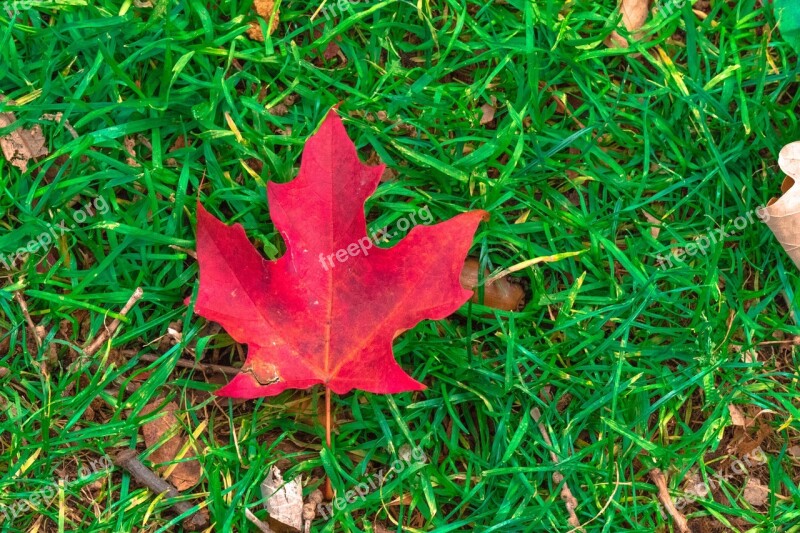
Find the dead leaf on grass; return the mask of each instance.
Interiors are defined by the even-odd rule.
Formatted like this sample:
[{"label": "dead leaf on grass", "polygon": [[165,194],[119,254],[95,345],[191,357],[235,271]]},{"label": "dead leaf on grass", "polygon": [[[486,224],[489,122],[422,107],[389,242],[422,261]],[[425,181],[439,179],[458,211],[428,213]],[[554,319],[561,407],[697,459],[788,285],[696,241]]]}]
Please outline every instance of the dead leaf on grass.
[{"label": "dead leaf on grass", "polygon": [[[649,14],[650,0],[621,0],[619,8],[622,15],[622,22],[632,37],[638,40],[641,35],[637,32],[644,24]],[[628,48],[629,44],[628,40],[616,31],[614,31],[606,42],[607,45],[611,47]]]},{"label": "dead leaf on grass", "polygon": [[654,239],[657,239],[660,233],[661,229],[661,220],[660,220],[649,213],[643,210],[643,214],[645,218],[651,225],[649,230],[651,235]]},{"label": "dead leaf on grass", "polygon": [[743,497],[749,504],[758,507],[766,505],[769,498],[769,488],[761,484],[758,480],[751,477],[748,480],[747,484],[744,489]]},{"label": "dead leaf on grass", "polygon": [[[275,0],[254,0],[253,6],[257,14],[269,24],[269,34],[272,34],[277,28],[279,21],[279,11],[275,9],[276,5]],[[261,26],[258,22],[251,22],[247,34],[250,38],[262,42],[265,40]]]},{"label": "dead leaf on grass", "polygon": [[278,467],[272,466],[266,478],[261,485],[262,496],[265,500],[265,507],[269,514],[269,526],[279,533],[288,532],[296,533],[303,529],[303,517],[304,503],[302,495],[301,479],[299,476],[291,481],[285,482]]},{"label": "dead leaf on grass", "polygon": [[[149,460],[154,463],[168,463],[180,459],[179,455],[187,442],[176,414],[179,408],[175,402],[171,402],[162,408],[162,413],[160,417],[143,425],[142,430],[146,445],[149,449],[156,445],[165,434],[171,434],[166,441],[149,455]],[[201,464],[196,460],[178,462],[167,478],[179,491],[183,491],[197,484],[201,475]],[[146,415],[157,409],[162,403],[163,399],[157,399],[143,408],[140,415]],[[185,457],[194,457],[190,450]]]},{"label": "dead leaf on grass", "polygon": [[[321,56],[327,61],[339,56],[343,63],[346,62],[346,56],[342,55],[341,49],[338,43],[342,41],[342,36],[337,36],[336,38],[328,43],[324,51],[322,51]],[[319,39],[323,36],[323,32],[318,29],[313,29],[313,37],[315,41]],[[319,50],[315,50],[315,54],[319,55]]]},{"label": "dead leaf on grass", "polygon": [[[518,310],[524,302],[525,293],[520,285],[512,282],[505,278],[501,278],[484,285],[483,304],[488,307],[509,311]],[[467,258],[460,277],[460,284],[466,289],[476,291],[471,300],[475,303],[479,303],[479,294],[476,288],[478,284],[479,261],[474,258]],[[483,279],[487,279],[490,274],[488,270],[484,270]]]},{"label": "dead leaf on grass", "polygon": [[800,268],[800,189],[796,185],[796,180],[800,179],[800,140],[787,145],[780,151],[778,163],[781,169],[787,176],[781,186],[782,197],[772,198],[767,204],[765,222],[798,268]]},{"label": "dead leaf on grass", "polygon": [[483,104],[480,109],[481,109],[482,115],[480,119],[480,125],[484,125],[490,123],[494,118],[497,107],[497,98],[493,96],[491,97],[492,103],[490,104]]},{"label": "dead leaf on grass", "polygon": [[727,405],[728,409],[731,419],[733,426],[747,427],[747,423],[744,415],[739,408],[732,404]]},{"label": "dead leaf on grass", "polygon": [[376,521],[374,522],[373,523],[373,529],[374,533],[392,533],[390,529],[389,529],[380,522]]},{"label": "dead leaf on grass", "polygon": [[[8,161],[23,172],[27,171],[29,161],[41,157],[47,156],[49,152],[40,126],[36,125],[29,129],[19,128],[0,138],[0,148]],[[16,116],[10,112],[0,113],[0,128],[5,128],[16,122]],[[13,101],[0,97],[0,102],[7,101],[13,105]]]}]

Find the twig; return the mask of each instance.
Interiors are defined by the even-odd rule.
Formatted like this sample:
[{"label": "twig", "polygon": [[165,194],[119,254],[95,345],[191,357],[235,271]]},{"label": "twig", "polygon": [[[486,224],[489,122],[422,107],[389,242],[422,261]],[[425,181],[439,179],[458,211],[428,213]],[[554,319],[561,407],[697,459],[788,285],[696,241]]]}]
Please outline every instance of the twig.
[{"label": "twig", "polygon": [[53,114],[45,114],[41,115],[41,120],[46,120],[53,121],[62,125],[67,129],[73,138],[73,139],[77,139],[79,136],[75,129],[71,126],[68,120],[63,120],[62,122],[63,114],[60,112]]},{"label": "twig", "polygon": [[666,479],[660,469],[654,468],[648,473],[658,490],[658,498],[668,513],[672,518],[675,525],[679,533],[692,533],[687,521],[683,514],[675,507],[668,490]]},{"label": "twig", "polygon": [[[82,350],[83,354],[72,363],[69,368],[69,372],[73,373],[81,370],[86,363],[114,333],[120,325],[120,319],[114,319],[109,326],[105,328],[98,334],[94,340],[86,344]],[[123,318],[143,295],[143,291],[140,286],[137,288],[119,313]]]},{"label": "twig", "polygon": [[[573,531],[584,531],[576,514],[575,510],[578,506],[578,502],[569,488],[565,480],[561,490],[561,498],[564,502],[569,516],[568,521],[569,525],[574,527]],[[539,422],[541,416],[538,408],[532,408],[530,414],[537,426],[543,438],[550,449],[551,460],[557,465],[561,462],[553,450],[553,445],[548,433],[543,423]],[[553,481],[556,485],[560,484],[564,477],[557,469],[552,474]]]},{"label": "twig", "polygon": [[[144,465],[138,458],[137,450],[127,449],[117,454],[114,460],[115,464],[125,469],[138,482],[147,487],[157,494],[165,493],[170,498],[181,498],[181,493],[173,486]],[[187,530],[196,531],[207,527],[209,519],[206,509],[201,509],[184,518],[183,525]],[[172,508],[179,514],[184,514],[192,509],[193,505],[185,501],[173,503]]]},{"label": "twig", "polygon": [[37,331],[37,328],[30,315],[27,304],[22,295],[21,292],[18,291],[14,293],[14,297],[17,301],[20,307],[25,318],[31,334],[34,338],[36,342],[37,349],[40,349],[42,345],[42,341]]},{"label": "twig", "polygon": [[245,515],[248,520],[255,525],[258,529],[264,533],[274,533],[270,526],[256,517],[249,509],[245,508]]},{"label": "twig", "polygon": [[[120,322],[118,318],[113,320],[109,326],[101,331],[94,340],[86,347],[83,350],[86,357],[90,357],[96,353],[100,348],[116,330],[119,326]],[[136,289],[125,305],[121,310],[119,314],[124,317],[131,309],[143,296],[143,291],[141,287],[137,287]]]},{"label": "twig", "polygon": [[[196,362],[183,359],[177,359],[176,366],[178,367],[201,371],[202,372],[212,372],[233,376],[237,375],[241,372],[240,369],[228,366]],[[163,355],[149,354],[143,354],[139,356],[140,361],[151,362],[155,362],[160,360]]]},{"label": "twig", "polygon": [[189,256],[196,260],[198,259],[196,251],[178,246],[176,245],[169,245],[168,247],[182,252],[187,254]]}]

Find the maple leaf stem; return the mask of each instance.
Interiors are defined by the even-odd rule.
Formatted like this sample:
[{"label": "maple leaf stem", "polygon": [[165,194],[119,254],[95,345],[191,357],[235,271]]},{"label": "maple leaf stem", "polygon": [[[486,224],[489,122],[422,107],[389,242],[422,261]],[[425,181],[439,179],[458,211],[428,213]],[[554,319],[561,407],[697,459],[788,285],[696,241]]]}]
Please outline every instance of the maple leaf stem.
[{"label": "maple leaf stem", "polygon": [[331,446],[331,390],[326,386],[325,390],[326,418],[326,443],[329,450]]},{"label": "maple leaf stem", "polygon": [[[326,445],[330,451],[331,445],[331,390],[327,385],[325,388],[325,404],[326,418],[325,422],[326,430]],[[322,489],[324,498],[327,500],[333,500],[335,494],[332,487],[330,476],[326,476]]]}]

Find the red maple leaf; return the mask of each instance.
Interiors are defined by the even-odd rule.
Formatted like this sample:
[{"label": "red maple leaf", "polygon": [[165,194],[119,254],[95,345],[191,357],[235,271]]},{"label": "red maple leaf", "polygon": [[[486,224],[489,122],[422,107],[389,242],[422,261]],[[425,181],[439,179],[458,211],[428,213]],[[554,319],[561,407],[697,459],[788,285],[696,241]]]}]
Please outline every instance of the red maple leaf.
[{"label": "red maple leaf", "polygon": [[200,284],[195,309],[198,314],[221,324],[237,342],[248,344],[248,354],[241,372],[216,394],[247,399],[275,395],[289,388],[304,389],[320,383],[339,395],[355,388],[376,393],[395,393],[426,388],[403,371],[392,355],[392,339],[424,319],[441,319],[451,314],[473,295],[459,284],[459,276],[479,221],[488,215],[483,211],[470,211],[433,226],[417,225],[393,248],[376,248],[367,233],[363,202],[378,186],[384,167],[362,165],[337,113],[332,110],[314,135],[306,142],[298,177],[287,184],[268,183],[267,193],[272,220],[286,242],[287,252],[275,262],[264,259],[249,242],[241,225],[226,226],[198,204],[197,239]]}]

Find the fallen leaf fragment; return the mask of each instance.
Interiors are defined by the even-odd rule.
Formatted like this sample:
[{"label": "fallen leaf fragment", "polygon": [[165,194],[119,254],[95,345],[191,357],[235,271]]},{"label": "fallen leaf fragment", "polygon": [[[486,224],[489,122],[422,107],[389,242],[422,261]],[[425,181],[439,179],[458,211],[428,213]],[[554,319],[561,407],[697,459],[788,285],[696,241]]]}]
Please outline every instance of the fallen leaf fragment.
[{"label": "fallen leaf fragment", "polygon": [[[336,38],[328,43],[324,51],[322,51],[322,57],[326,60],[330,60],[337,56],[341,53],[341,49],[337,42],[341,42],[342,38],[341,36],[337,36]],[[323,32],[320,30],[315,28],[313,31],[313,36],[314,40],[318,40],[319,38],[323,36]],[[346,59],[343,54],[341,57],[344,61]],[[319,50],[314,51],[319,55]]]},{"label": "fallen leaf fragment", "polygon": [[[279,21],[279,12],[275,8],[276,0],[254,0],[253,6],[257,14],[269,24],[269,34],[272,34],[277,28]],[[251,22],[247,34],[250,38],[262,42],[265,40],[261,26],[258,22]]]},{"label": "fallen leaf fragment", "polygon": [[661,220],[655,217],[646,211],[642,211],[645,218],[651,225],[649,230],[651,235],[654,239],[658,239],[661,229]]},{"label": "fallen leaf fragment", "polygon": [[323,492],[317,489],[312,492],[307,499],[306,503],[304,504],[302,516],[303,520],[304,533],[310,533],[311,525],[316,518],[318,506],[323,502]]},{"label": "fallen leaf fragment", "polygon": [[455,311],[473,295],[461,287],[458,279],[478,225],[488,214],[482,210],[470,211],[434,225],[417,225],[392,248],[378,248],[367,233],[364,206],[366,198],[375,191],[385,167],[364,165],[334,109],[303,148],[299,176],[287,183],[269,182],[267,189],[271,218],[286,243],[287,252],[276,261],[266,261],[250,243],[241,225],[227,226],[197,205],[197,249],[200,283],[194,311],[220,324],[235,341],[250,346],[241,372],[216,394],[247,399],[277,395],[288,388],[303,389],[319,384],[340,395],[355,389],[382,394],[388,394],[425,389],[424,385],[405,373],[392,356],[392,340],[424,319],[443,319]]},{"label": "fallen leaf fragment", "polygon": [[[484,286],[482,304],[488,307],[508,311],[516,311],[523,305],[525,294],[521,286],[506,279],[502,278]],[[475,303],[481,303],[478,289],[480,264],[476,258],[468,258],[461,273],[460,280],[461,285],[466,289],[474,291],[471,300]],[[486,280],[489,276],[489,271],[485,268],[482,279]]]},{"label": "fallen leaf fragment", "polygon": [[763,211],[765,215],[763,219],[797,267],[800,268],[800,189],[796,185],[796,180],[800,179],[800,140],[786,145],[779,154],[779,165],[782,171],[787,175],[781,186],[782,197],[771,199]]},{"label": "fallen leaf fragment", "polygon": [[738,407],[733,404],[728,404],[728,410],[731,417],[732,424],[735,426],[746,427],[746,420],[744,415]]},{"label": "fallen leaf fragment", "polygon": [[124,143],[125,149],[129,157],[126,158],[126,164],[133,167],[138,167],[140,166],[136,159],[136,151],[135,153],[136,140],[130,136],[126,136],[124,139]]},{"label": "fallen leaf fragment", "polygon": [[377,521],[373,522],[373,532],[376,533],[391,533],[393,532],[381,523],[381,522]]},{"label": "fallen leaf fragment", "polygon": [[[29,161],[37,158],[46,156],[49,152],[40,126],[36,125],[29,129],[19,128],[0,138],[0,148],[8,161],[23,172],[27,171]],[[0,113],[0,128],[5,128],[16,122],[16,116],[10,112]],[[12,105],[15,103],[0,96],[0,102],[6,101]]]},{"label": "fallen leaf fragment", "polygon": [[266,478],[261,485],[262,496],[265,500],[265,507],[269,514],[268,522],[271,528],[279,533],[289,532],[294,533],[300,532],[303,527],[303,518],[304,504],[302,494],[301,476],[299,476],[291,481],[285,482],[278,467],[272,466]]},{"label": "fallen leaf fragment", "polygon": [[763,506],[767,504],[769,497],[769,488],[763,485],[757,480],[757,479],[750,477],[744,489],[743,496],[746,502],[755,507]]},{"label": "fallen leaf fragment", "polygon": [[[650,0],[621,0],[619,7],[622,17],[622,21],[625,27],[632,36],[638,40],[641,35],[636,33],[644,24],[648,17]],[[606,44],[611,47],[627,48],[629,44],[628,40],[616,31],[613,31]]]},{"label": "fallen leaf fragment", "polygon": [[494,118],[496,110],[497,102],[497,98],[494,96],[491,97],[492,103],[490,104],[483,104],[480,109],[481,109],[482,115],[480,119],[480,125],[484,125],[490,123]]},{"label": "fallen leaf fragment", "polygon": [[[143,425],[142,430],[146,446],[150,448],[156,445],[165,434],[170,433],[171,435],[166,441],[149,455],[149,460],[153,463],[168,463],[177,459],[187,440],[182,434],[181,426],[175,414],[179,406],[174,402],[169,402],[163,409],[160,417]],[[197,484],[201,476],[201,464],[196,460],[178,462],[167,479],[181,492]],[[154,411],[163,403],[163,399],[156,399],[143,408],[140,415],[144,416]]]}]

